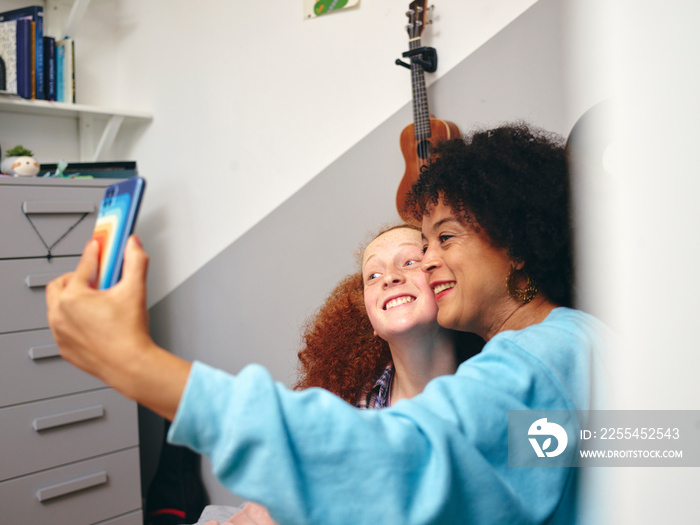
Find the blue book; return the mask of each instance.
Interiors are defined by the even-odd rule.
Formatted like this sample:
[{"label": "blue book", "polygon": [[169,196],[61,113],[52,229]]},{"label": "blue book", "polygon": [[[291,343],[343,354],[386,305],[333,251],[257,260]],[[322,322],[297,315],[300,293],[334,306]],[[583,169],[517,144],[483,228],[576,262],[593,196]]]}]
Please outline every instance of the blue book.
[{"label": "blue book", "polygon": [[65,102],[64,87],[64,58],[65,48],[62,46],[56,46],[56,101],[61,102]]},{"label": "blue book", "polygon": [[62,71],[63,77],[63,102],[70,103],[75,103],[75,97],[74,52],[74,40],[68,37],[66,37],[56,42],[57,49],[63,49],[63,53],[62,57],[63,63]]},{"label": "blue book", "polygon": [[18,94],[25,99],[32,99],[32,22],[28,19],[17,20],[17,80]]},{"label": "blue book", "polygon": [[44,36],[44,79],[45,99],[51,101],[56,101],[56,49],[55,38],[48,36]]},{"label": "blue book", "polygon": [[44,75],[43,71],[44,67],[43,52],[43,6],[35,5],[7,11],[0,13],[0,21],[27,19],[35,22],[35,71],[36,93],[36,98],[41,99],[45,98],[44,91]]}]

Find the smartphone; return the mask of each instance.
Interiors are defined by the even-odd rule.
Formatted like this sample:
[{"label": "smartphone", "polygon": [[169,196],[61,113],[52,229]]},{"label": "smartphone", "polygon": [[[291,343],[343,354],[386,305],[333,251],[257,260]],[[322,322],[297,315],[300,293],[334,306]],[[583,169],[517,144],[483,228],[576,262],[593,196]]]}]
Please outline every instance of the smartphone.
[{"label": "smartphone", "polygon": [[100,258],[97,285],[97,289],[106,289],[117,283],[121,276],[124,251],[128,238],[133,232],[145,188],[145,180],[141,177],[136,176],[111,185],[107,187],[98,214],[93,236],[100,246]]}]

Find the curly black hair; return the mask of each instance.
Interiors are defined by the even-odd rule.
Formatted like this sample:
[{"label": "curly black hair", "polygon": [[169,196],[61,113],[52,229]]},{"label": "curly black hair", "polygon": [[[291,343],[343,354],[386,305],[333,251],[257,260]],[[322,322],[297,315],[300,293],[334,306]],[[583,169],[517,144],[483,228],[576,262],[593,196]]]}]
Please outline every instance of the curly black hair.
[{"label": "curly black hair", "polygon": [[406,207],[417,218],[430,213],[431,209],[440,200],[467,223],[484,230],[496,246],[507,249],[511,258],[525,263],[524,269],[537,283],[542,293],[550,300],[562,306],[571,306],[573,299],[572,283],[573,279],[572,230],[570,212],[569,172],[563,137],[518,121],[488,130],[478,130],[463,138],[445,141],[436,145],[431,163],[424,167],[407,200]]}]

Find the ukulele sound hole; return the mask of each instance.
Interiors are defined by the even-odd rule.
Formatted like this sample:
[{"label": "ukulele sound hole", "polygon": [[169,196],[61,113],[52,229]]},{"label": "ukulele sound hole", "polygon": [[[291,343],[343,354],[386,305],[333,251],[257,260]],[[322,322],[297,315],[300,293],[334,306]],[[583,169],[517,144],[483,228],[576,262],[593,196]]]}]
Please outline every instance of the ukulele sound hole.
[{"label": "ukulele sound hole", "polygon": [[424,160],[428,159],[430,155],[430,149],[431,145],[428,140],[423,140],[417,144],[417,153],[418,157]]}]

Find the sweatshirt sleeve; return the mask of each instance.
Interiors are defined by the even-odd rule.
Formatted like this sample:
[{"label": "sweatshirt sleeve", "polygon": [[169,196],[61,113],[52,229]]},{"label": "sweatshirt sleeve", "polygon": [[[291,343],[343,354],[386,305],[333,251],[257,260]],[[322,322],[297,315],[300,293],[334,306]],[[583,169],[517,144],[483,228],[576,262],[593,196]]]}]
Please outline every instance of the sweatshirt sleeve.
[{"label": "sweatshirt sleeve", "polygon": [[574,468],[513,468],[508,466],[508,410],[573,410],[577,394],[567,390],[567,378],[588,374],[576,365],[587,361],[586,351],[555,374],[545,362],[507,338],[486,347],[482,353],[461,365],[456,374],[431,380],[422,394],[383,410],[359,410],[326,391],[314,388],[296,393],[275,382],[264,368],[252,364],[234,376],[195,362],[169,434],[171,443],[185,445],[210,458],[215,474],[228,489],[243,498],[263,504],[278,523],[308,524],[315,523],[542,523],[563,507],[574,489]]}]

